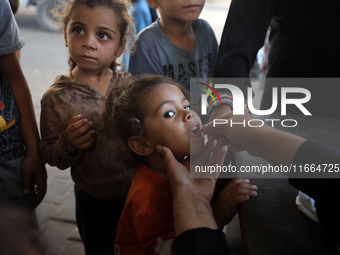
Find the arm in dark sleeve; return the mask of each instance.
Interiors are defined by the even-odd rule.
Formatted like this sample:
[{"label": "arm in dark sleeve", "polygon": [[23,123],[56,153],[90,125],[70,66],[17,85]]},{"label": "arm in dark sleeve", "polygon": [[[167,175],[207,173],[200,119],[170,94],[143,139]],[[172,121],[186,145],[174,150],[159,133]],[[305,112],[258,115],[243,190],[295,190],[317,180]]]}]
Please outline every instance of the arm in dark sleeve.
[{"label": "arm in dark sleeve", "polygon": [[178,255],[227,255],[231,253],[227,244],[225,234],[219,229],[215,230],[208,228],[197,228],[195,229],[187,230],[176,238],[176,244]]},{"label": "arm in dark sleeve", "polygon": [[[320,222],[337,243],[340,246],[340,217],[339,219],[340,211],[340,179],[335,178],[329,179],[304,179],[296,178],[291,174],[289,177],[289,183],[314,199],[318,218]],[[334,150],[311,141],[306,141],[298,150],[292,163],[296,165],[311,164],[340,164],[340,150]]]},{"label": "arm in dark sleeve", "polygon": [[[214,77],[233,77],[240,78],[249,77],[249,73],[255,61],[258,50],[263,46],[266,34],[278,0],[232,0],[221,39]],[[242,88],[243,92],[246,92],[246,87]],[[251,86],[249,82],[247,86]]]}]

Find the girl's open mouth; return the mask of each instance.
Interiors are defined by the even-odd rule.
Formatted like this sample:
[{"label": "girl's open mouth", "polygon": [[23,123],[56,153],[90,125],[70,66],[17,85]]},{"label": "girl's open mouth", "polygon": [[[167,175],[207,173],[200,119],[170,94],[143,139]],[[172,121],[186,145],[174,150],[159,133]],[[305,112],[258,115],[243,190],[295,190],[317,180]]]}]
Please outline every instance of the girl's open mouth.
[{"label": "girl's open mouth", "polygon": [[199,125],[195,125],[191,130],[190,135],[190,139],[196,139],[203,138],[204,136],[203,132],[201,132],[201,128],[200,130]]}]

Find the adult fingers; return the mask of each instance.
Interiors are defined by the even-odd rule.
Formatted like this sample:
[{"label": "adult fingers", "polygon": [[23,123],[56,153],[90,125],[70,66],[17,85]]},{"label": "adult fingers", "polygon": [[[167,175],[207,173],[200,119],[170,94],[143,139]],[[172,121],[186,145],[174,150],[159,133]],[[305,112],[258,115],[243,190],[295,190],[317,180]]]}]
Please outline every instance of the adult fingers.
[{"label": "adult fingers", "polygon": [[192,161],[194,165],[201,166],[206,164],[210,158],[211,154],[213,151],[217,143],[217,141],[215,140],[207,140],[209,141],[205,144],[203,152],[202,152],[198,155],[193,158],[191,158],[191,163]]},{"label": "adult fingers", "polygon": [[178,161],[176,159],[170,149],[164,146],[160,145],[156,145],[155,149],[161,156],[163,161],[166,166],[167,170],[168,168],[170,169],[174,167]]},{"label": "adult fingers", "polygon": [[189,177],[189,173],[186,167],[177,161],[170,149],[164,146],[160,145],[156,145],[155,149],[161,156],[166,168],[167,176],[171,185],[173,186],[180,183],[187,181]]},{"label": "adult fingers", "polygon": [[[225,131],[225,125],[215,125],[215,124],[214,120],[213,120],[202,126],[202,132],[208,135],[213,136],[224,135]],[[219,116],[219,119],[228,120],[231,118],[232,118],[233,114],[232,112],[227,112],[229,113],[224,113],[223,115]]]},{"label": "adult fingers", "polygon": [[[207,163],[207,165],[215,166],[217,165],[222,166],[224,163],[226,155],[228,151],[228,149],[225,143],[224,139],[219,138],[211,156]],[[217,179],[220,173],[219,171],[215,171],[212,173],[212,177],[216,179]]]}]

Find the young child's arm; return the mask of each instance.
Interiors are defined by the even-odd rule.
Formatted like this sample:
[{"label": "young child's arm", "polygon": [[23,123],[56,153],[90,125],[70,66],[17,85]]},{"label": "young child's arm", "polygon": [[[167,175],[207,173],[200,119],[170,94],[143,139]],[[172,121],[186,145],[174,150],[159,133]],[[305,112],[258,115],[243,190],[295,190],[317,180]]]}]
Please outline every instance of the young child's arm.
[{"label": "young child's arm", "polygon": [[240,204],[245,201],[247,201],[252,197],[257,197],[257,186],[250,184],[248,179],[236,178],[229,182],[225,188],[221,191],[217,198],[212,205],[213,210],[214,214],[214,217],[219,228],[222,228],[232,220],[236,213]]},{"label": "young child's arm", "polygon": [[[49,90],[43,97],[41,101],[41,110],[40,127],[42,139],[39,145],[44,161],[50,165],[55,166],[62,170],[66,169],[75,165],[83,154],[83,150],[89,147],[92,143],[92,138],[95,131],[91,131],[92,123],[85,119],[80,115],[73,116],[73,113],[69,106],[68,102],[63,102],[62,99],[51,90]],[[56,101],[58,97],[58,106],[56,106]],[[82,136],[87,132],[89,136]]]},{"label": "young child's arm", "polygon": [[35,199],[34,206],[38,206],[45,196],[47,186],[46,182],[47,178],[47,173],[39,152],[38,144],[40,139],[34,112],[34,110],[30,91],[15,52],[11,54],[0,56],[0,67],[11,87],[19,111],[21,122],[21,135],[25,144],[26,152],[22,165],[23,190],[24,194],[28,194],[32,187],[32,182],[36,187],[36,191],[37,193]]}]

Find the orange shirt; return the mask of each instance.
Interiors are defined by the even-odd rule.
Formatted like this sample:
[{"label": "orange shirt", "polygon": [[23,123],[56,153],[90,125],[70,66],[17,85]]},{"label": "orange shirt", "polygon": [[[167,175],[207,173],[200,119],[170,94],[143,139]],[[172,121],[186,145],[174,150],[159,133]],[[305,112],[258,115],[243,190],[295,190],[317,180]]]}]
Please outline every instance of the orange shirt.
[{"label": "orange shirt", "polygon": [[173,204],[171,191],[168,182],[148,168],[144,165],[140,165],[133,179],[129,190],[124,208],[117,229],[115,243],[115,255],[129,255],[133,254],[144,255],[172,254],[175,253],[174,242],[175,237],[172,210],[172,204]]}]

